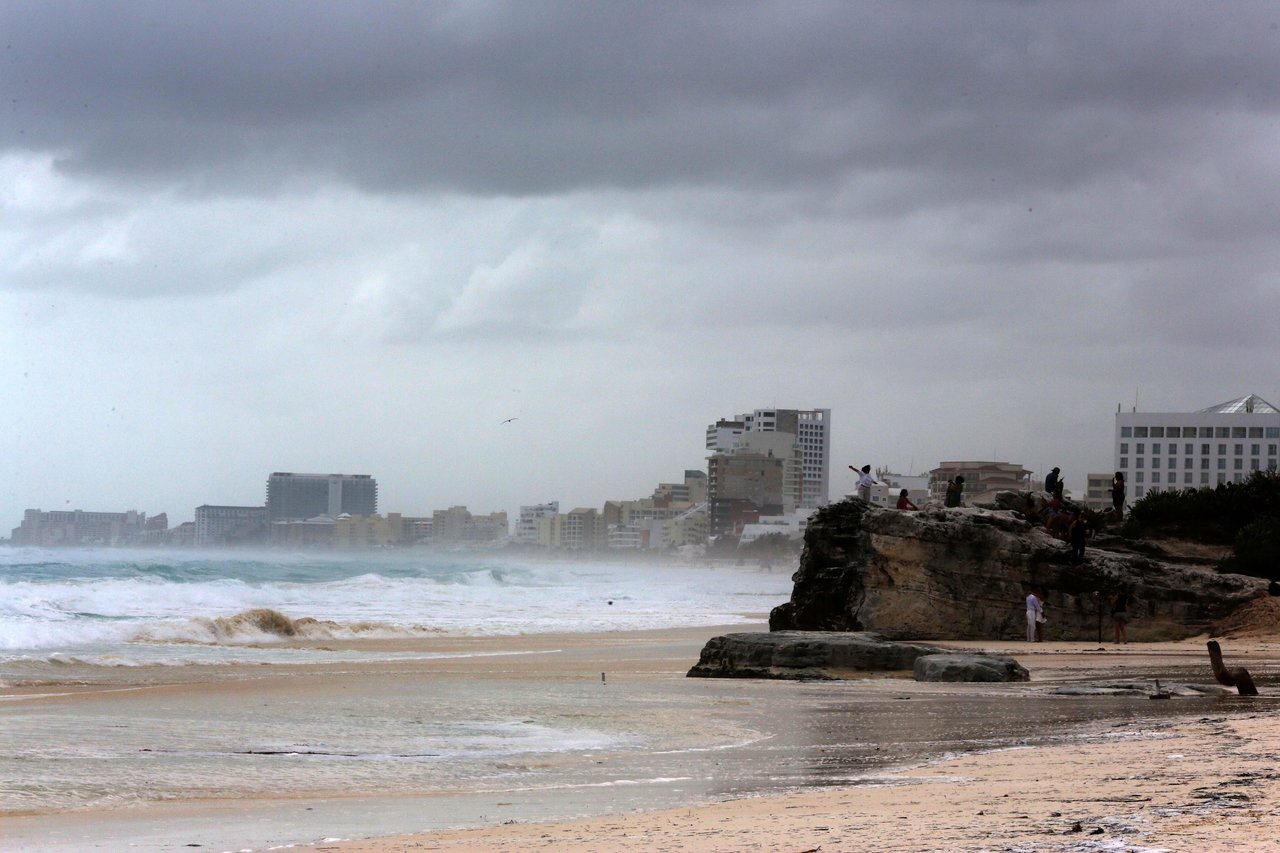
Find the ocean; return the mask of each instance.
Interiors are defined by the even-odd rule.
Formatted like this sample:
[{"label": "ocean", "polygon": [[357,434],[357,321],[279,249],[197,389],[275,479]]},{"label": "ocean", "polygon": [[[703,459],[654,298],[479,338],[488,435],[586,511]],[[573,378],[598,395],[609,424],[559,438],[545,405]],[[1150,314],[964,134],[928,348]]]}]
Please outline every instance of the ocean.
[{"label": "ocean", "polygon": [[351,554],[204,552],[133,550],[59,550],[0,547],[0,677],[29,677],[44,664],[76,662],[106,666],[289,663],[323,660],[332,651],[286,648],[281,639],[344,640],[409,638],[433,635],[508,636],[554,632],[623,631],[737,623],[757,618],[790,596],[789,572],[629,562],[514,559],[494,554],[461,555],[424,551]]},{"label": "ocean", "polygon": [[[676,628],[709,638],[712,625],[759,625],[791,592],[790,570],[640,561],[524,559],[494,553],[384,552],[362,554],[0,548],[0,832],[7,850],[172,849],[194,842],[212,849],[261,849],[276,844],[486,821],[500,799],[506,813],[528,817],[603,811],[620,804],[678,800],[689,769],[657,755],[695,756],[757,740],[760,733],[713,708],[682,673],[697,659],[697,638],[670,650],[644,633]],[[578,648],[573,636],[618,637],[621,655],[658,656],[658,672],[625,677]],[[175,803],[235,802],[237,817],[167,823],[155,810]],[[93,815],[90,837],[59,834],[67,824],[47,817]],[[448,795],[409,809],[405,794]],[[311,797],[305,813],[293,807]]]}]

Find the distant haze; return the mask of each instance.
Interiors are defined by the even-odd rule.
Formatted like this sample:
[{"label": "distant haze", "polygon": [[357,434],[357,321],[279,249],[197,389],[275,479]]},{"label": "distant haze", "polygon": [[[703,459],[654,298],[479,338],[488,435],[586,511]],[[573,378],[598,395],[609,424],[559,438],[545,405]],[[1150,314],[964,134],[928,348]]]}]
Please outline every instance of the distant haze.
[{"label": "distant haze", "polygon": [[1062,470],[1069,489],[1083,489],[1085,472],[1109,470],[1115,406],[1188,411],[1254,392],[1278,404],[1280,288],[1280,8],[1266,3],[519,3],[2,2],[0,18],[0,533],[18,524],[23,508],[165,511],[176,524],[201,504],[262,504],[271,471],[370,473],[380,482],[380,509],[418,515],[459,503],[481,513],[554,499],[564,508],[642,496],[704,463],[703,429],[717,418],[768,406],[833,410],[833,498],[853,489],[848,463],[919,473],[946,459],[997,459]]}]

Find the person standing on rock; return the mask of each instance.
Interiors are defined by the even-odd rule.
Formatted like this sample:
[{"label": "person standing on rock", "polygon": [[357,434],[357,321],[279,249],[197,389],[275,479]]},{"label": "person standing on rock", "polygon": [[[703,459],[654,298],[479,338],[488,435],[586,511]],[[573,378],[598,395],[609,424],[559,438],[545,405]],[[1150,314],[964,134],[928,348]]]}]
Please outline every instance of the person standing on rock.
[{"label": "person standing on rock", "polygon": [[1037,642],[1040,638],[1040,624],[1043,620],[1043,606],[1040,599],[1034,590],[1026,596],[1027,642]]},{"label": "person standing on rock", "polygon": [[963,492],[964,477],[960,474],[952,480],[949,480],[944,499],[944,506],[952,508],[960,506]]},{"label": "person standing on rock", "polygon": [[1060,481],[1060,468],[1054,467],[1046,477],[1045,482],[1045,491],[1051,495],[1056,492]]},{"label": "person standing on rock", "polygon": [[1122,519],[1124,505],[1126,496],[1125,483],[1125,478],[1123,472],[1117,471],[1113,480],[1111,491],[1114,518],[1118,521]]},{"label": "person standing on rock", "polygon": [[871,499],[871,488],[877,482],[871,474],[871,465],[867,464],[860,469],[856,469],[851,464],[849,468],[859,475],[856,488],[858,497],[869,503]]}]

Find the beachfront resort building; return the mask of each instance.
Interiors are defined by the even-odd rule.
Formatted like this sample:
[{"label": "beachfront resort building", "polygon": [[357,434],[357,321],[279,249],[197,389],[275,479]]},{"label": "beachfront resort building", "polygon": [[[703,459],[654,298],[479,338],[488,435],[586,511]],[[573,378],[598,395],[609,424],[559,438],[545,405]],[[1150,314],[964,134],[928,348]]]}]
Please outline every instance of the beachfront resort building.
[{"label": "beachfront resort building", "polygon": [[37,508],[25,510],[21,524],[11,532],[11,544],[33,546],[115,545],[136,543],[142,539],[147,518],[145,513],[134,511],[121,512],[61,511],[43,511]]},{"label": "beachfront resort building", "polygon": [[716,455],[750,445],[758,449],[765,449],[759,437],[751,434],[770,433],[792,436],[786,452],[780,452],[775,448],[775,455],[794,459],[796,471],[789,479],[788,488],[793,489],[795,508],[816,508],[829,503],[831,440],[831,409],[802,410],[770,408],[719,420],[706,428],[705,449]]},{"label": "beachfront resort building", "polygon": [[1255,471],[1276,471],[1280,455],[1280,410],[1257,395],[1251,394],[1194,412],[1126,412],[1117,412],[1115,419],[1114,452],[1115,469],[1125,475],[1127,500],[1136,501],[1149,492],[1175,489],[1211,487],[1226,482],[1240,483]]},{"label": "beachfront resort building", "polygon": [[302,474],[287,472],[275,472],[270,475],[267,482],[266,510],[270,521],[306,519],[322,516],[335,518],[344,513],[355,516],[370,516],[377,513],[377,481],[369,475],[317,474]]},{"label": "beachfront resort building", "polygon": [[966,505],[976,501],[987,500],[994,496],[995,492],[1004,490],[1027,491],[1031,489],[1031,471],[1018,464],[992,461],[945,461],[929,473],[929,488],[931,499],[944,500],[948,482],[958,476],[964,476],[963,500]]},{"label": "beachfront resort building", "polygon": [[552,501],[543,504],[527,505],[520,506],[519,515],[515,527],[513,539],[516,543],[524,545],[536,545],[538,541],[538,519],[552,517],[559,513],[559,501]]},{"label": "beachfront resort building", "polygon": [[201,505],[195,509],[195,545],[204,547],[230,545],[240,545],[265,542],[268,537],[269,526],[266,506],[233,506]]}]

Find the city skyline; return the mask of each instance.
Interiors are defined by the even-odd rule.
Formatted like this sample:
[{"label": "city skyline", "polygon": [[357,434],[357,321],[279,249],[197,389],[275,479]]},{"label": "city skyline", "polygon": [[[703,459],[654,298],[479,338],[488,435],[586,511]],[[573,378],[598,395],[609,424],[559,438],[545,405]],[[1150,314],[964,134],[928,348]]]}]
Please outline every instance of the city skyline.
[{"label": "city skyline", "polygon": [[0,10],[7,46],[0,93],[0,516],[10,526],[27,510],[131,508],[187,521],[197,504],[255,505],[267,471],[368,471],[380,480],[379,506],[414,514],[457,503],[489,512],[554,500],[569,508],[648,494],[656,483],[706,464],[700,440],[714,418],[763,406],[831,408],[831,498],[851,491],[850,463],[914,474],[946,460],[1011,460],[1041,476],[1057,465],[1074,491],[1111,464],[1115,410],[1191,411],[1249,393],[1280,401],[1274,317],[1280,316],[1274,128],[1280,117],[1280,22],[1272,5],[1014,4],[743,3],[730,6],[536,3],[436,3],[314,7],[308,4],[6,4]]}]

